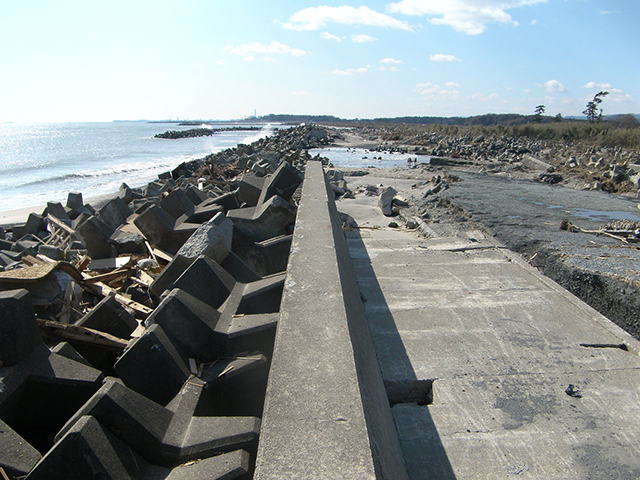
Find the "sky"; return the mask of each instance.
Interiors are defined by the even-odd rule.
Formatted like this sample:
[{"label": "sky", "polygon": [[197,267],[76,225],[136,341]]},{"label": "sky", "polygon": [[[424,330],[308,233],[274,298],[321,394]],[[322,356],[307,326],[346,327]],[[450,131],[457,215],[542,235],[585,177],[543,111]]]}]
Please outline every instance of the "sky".
[{"label": "sky", "polygon": [[399,0],[395,1],[213,0],[0,0],[0,122],[102,121],[148,119],[238,119],[258,113],[333,115],[347,119],[410,116],[469,116],[490,113],[533,114],[537,105],[545,105],[547,115],[579,116],[596,93],[603,90],[610,92],[601,105],[605,114],[640,113],[640,0]]}]

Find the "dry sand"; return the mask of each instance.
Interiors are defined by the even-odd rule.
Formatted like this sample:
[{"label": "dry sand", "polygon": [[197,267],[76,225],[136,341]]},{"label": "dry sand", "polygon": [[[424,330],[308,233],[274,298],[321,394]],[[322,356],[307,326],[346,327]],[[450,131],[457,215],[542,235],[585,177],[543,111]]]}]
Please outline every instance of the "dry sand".
[{"label": "dry sand", "polygon": [[[10,226],[25,223],[30,213],[42,214],[46,207],[46,203],[42,205],[39,205],[19,208],[10,210],[0,211],[0,226]],[[118,192],[115,193],[102,195],[84,199],[85,204],[90,204],[95,208],[99,208],[107,202],[117,196]],[[66,202],[60,202],[64,205]]]}]

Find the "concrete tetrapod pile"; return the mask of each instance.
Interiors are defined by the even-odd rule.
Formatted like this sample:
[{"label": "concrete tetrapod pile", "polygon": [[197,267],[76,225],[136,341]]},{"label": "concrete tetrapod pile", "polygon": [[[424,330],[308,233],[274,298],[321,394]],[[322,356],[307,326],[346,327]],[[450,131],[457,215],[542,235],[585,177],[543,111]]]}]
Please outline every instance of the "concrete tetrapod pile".
[{"label": "concrete tetrapod pile", "polygon": [[227,191],[197,189],[192,182],[193,170],[183,165],[138,191],[123,185],[118,196],[97,210],[84,203],[80,194],[70,194],[66,207],[50,202],[42,215],[31,214],[27,222],[1,233],[0,262],[6,271],[0,272],[0,469],[8,478],[49,479],[202,479],[251,477],[253,471],[267,379],[296,213],[292,196],[303,180],[299,170],[273,156],[263,177],[250,172],[228,185]]}]

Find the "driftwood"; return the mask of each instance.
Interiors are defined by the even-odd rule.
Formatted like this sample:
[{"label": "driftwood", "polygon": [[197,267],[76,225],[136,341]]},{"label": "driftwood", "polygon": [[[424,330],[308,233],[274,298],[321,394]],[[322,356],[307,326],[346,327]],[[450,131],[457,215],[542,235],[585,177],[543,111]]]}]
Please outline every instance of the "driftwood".
[{"label": "driftwood", "polygon": [[47,320],[41,319],[36,320],[42,332],[50,336],[67,340],[71,340],[99,346],[118,351],[119,352],[125,349],[128,344],[128,340],[122,339],[100,331],[84,327]]},{"label": "driftwood", "polygon": [[560,225],[560,229],[566,231],[608,236],[626,244],[631,243],[640,243],[640,222],[634,221],[622,220],[609,222],[601,227],[600,229],[594,230],[583,229],[577,226],[568,220],[563,220]]}]

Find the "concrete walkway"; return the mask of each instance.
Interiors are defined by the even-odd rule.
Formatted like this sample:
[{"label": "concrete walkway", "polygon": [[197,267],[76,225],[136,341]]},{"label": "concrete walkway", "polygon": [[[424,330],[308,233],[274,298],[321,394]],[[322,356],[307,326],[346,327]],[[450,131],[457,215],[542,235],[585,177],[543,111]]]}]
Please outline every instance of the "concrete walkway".
[{"label": "concrete walkway", "polygon": [[[338,210],[353,216],[361,228],[345,234],[384,380],[387,387],[410,479],[635,479],[640,478],[640,344],[620,328],[480,232],[460,231],[456,237],[426,239],[413,232],[388,228],[391,219],[383,217],[376,205],[377,197],[359,196],[337,202]],[[363,178],[349,179],[351,189],[359,183],[392,185],[401,193],[416,181]]]}]

